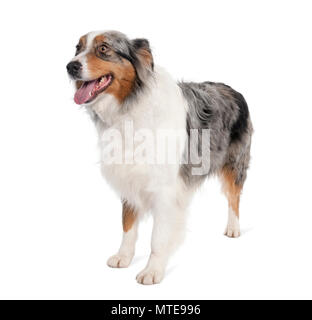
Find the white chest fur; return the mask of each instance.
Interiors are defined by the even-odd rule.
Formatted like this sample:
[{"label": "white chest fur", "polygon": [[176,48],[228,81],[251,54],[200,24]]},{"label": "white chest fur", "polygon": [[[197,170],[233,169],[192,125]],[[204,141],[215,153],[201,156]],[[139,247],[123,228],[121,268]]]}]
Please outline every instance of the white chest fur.
[{"label": "white chest fur", "polygon": [[[184,133],[182,139],[186,140],[186,118],[187,104],[181,93],[180,89],[173,79],[164,71],[160,68],[156,68],[154,77],[147,88],[142,92],[140,97],[132,102],[132,105],[122,106],[110,95],[105,95],[92,106],[93,111],[97,114],[100,119],[97,123],[97,127],[99,135],[99,145],[101,149],[101,169],[104,177],[120,196],[137,207],[148,210],[153,200],[153,195],[161,190],[168,188],[172,189],[177,182],[180,163],[181,151],[177,158],[177,162],[173,164],[158,163],[157,158],[157,151],[155,141],[159,130],[167,129]],[[107,146],[108,140],[103,138],[108,132],[114,130],[116,131],[121,139],[116,151],[120,152],[122,156],[122,163],[107,163],[103,156],[103,151]],[[145,143],[146,147],[154,148],[153,156],[149,155],[147,163],[138,163],[133,157],[136,149],[140,142],[135,140],[134,135],[140,131],[147,132],[155,138]],[[121,108],[127,108],[122,111]]]}]

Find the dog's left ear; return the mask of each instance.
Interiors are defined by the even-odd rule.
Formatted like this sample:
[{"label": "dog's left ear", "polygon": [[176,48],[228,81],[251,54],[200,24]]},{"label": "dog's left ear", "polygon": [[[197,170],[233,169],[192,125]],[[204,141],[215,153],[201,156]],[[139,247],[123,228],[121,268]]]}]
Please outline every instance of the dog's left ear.
[{"label": "dog's left ear", "polygon": [[149,71],[153,71],[154,67],[153,57],[149,43],[150,42],[146,39],[134,39],[133,41],[132,39],[132,44],[135,51],[138,59],[142,65],[142,67],[151,70]]}]

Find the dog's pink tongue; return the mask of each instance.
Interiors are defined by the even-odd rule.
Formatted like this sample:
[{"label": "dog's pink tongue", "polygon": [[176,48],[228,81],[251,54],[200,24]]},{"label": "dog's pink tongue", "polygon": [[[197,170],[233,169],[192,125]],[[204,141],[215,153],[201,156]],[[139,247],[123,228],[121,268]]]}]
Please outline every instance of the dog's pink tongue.
[{"label": "dog's pink tongue", "polygon": [[82,86],[76,91],[74,98],[75,103],[79,105],[86,103],[91,97],[91,93],[96,84],[97,81],[95,79],[94,81],[84,82]]}]

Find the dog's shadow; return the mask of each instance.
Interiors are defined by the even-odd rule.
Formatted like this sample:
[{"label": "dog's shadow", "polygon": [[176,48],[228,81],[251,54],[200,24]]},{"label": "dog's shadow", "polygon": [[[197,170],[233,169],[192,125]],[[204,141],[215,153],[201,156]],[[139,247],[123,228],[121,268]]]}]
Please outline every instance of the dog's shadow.
[{"label": "dog's shadow", "polygon": [[253,227],[248,227],[246,228],[242,228],[241,231],[241,235],[245,235],[254,229]]}]

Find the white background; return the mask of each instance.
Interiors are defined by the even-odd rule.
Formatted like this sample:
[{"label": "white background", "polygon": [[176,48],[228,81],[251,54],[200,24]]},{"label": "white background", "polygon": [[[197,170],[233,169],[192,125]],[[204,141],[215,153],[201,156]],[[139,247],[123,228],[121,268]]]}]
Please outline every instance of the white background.
[{"label": "white background", "polygon": [[[1,50],[0,169],[0,298],[117,299],[197,299],[312,298],[312,262],[311,251],[312,229],[311,190],[311,91],[312,25],[310,1],[104,1],[76,1],[19,1],[1,2],[0,15]],[[241,217],[242,237],[236,240],[223,237],[227,216],[227,203],[215,178],[207,182],[194,199],[190,214],[186,241],[170,263],[166,277],[160,285],[146,287],[136,283],[135,276],[145,265],[149,252],[151,220],[141,224],[137,254],[129,269],[116,270],[106,267],[106,259],[117,250],[121,236],[121,204],[102,178],[99,170],[96,132],[86,112],[73,103],[73,90],[64,68],[74,54],[74,48],[79,37],[89,31],[98,29],[117,29],[133,37],[145,37],[150,40],[156,63],[166,67],[175,79],[222,81],[243,93],[249,105],[255,131],[252,147],[252,162],[241,203]]]}]

